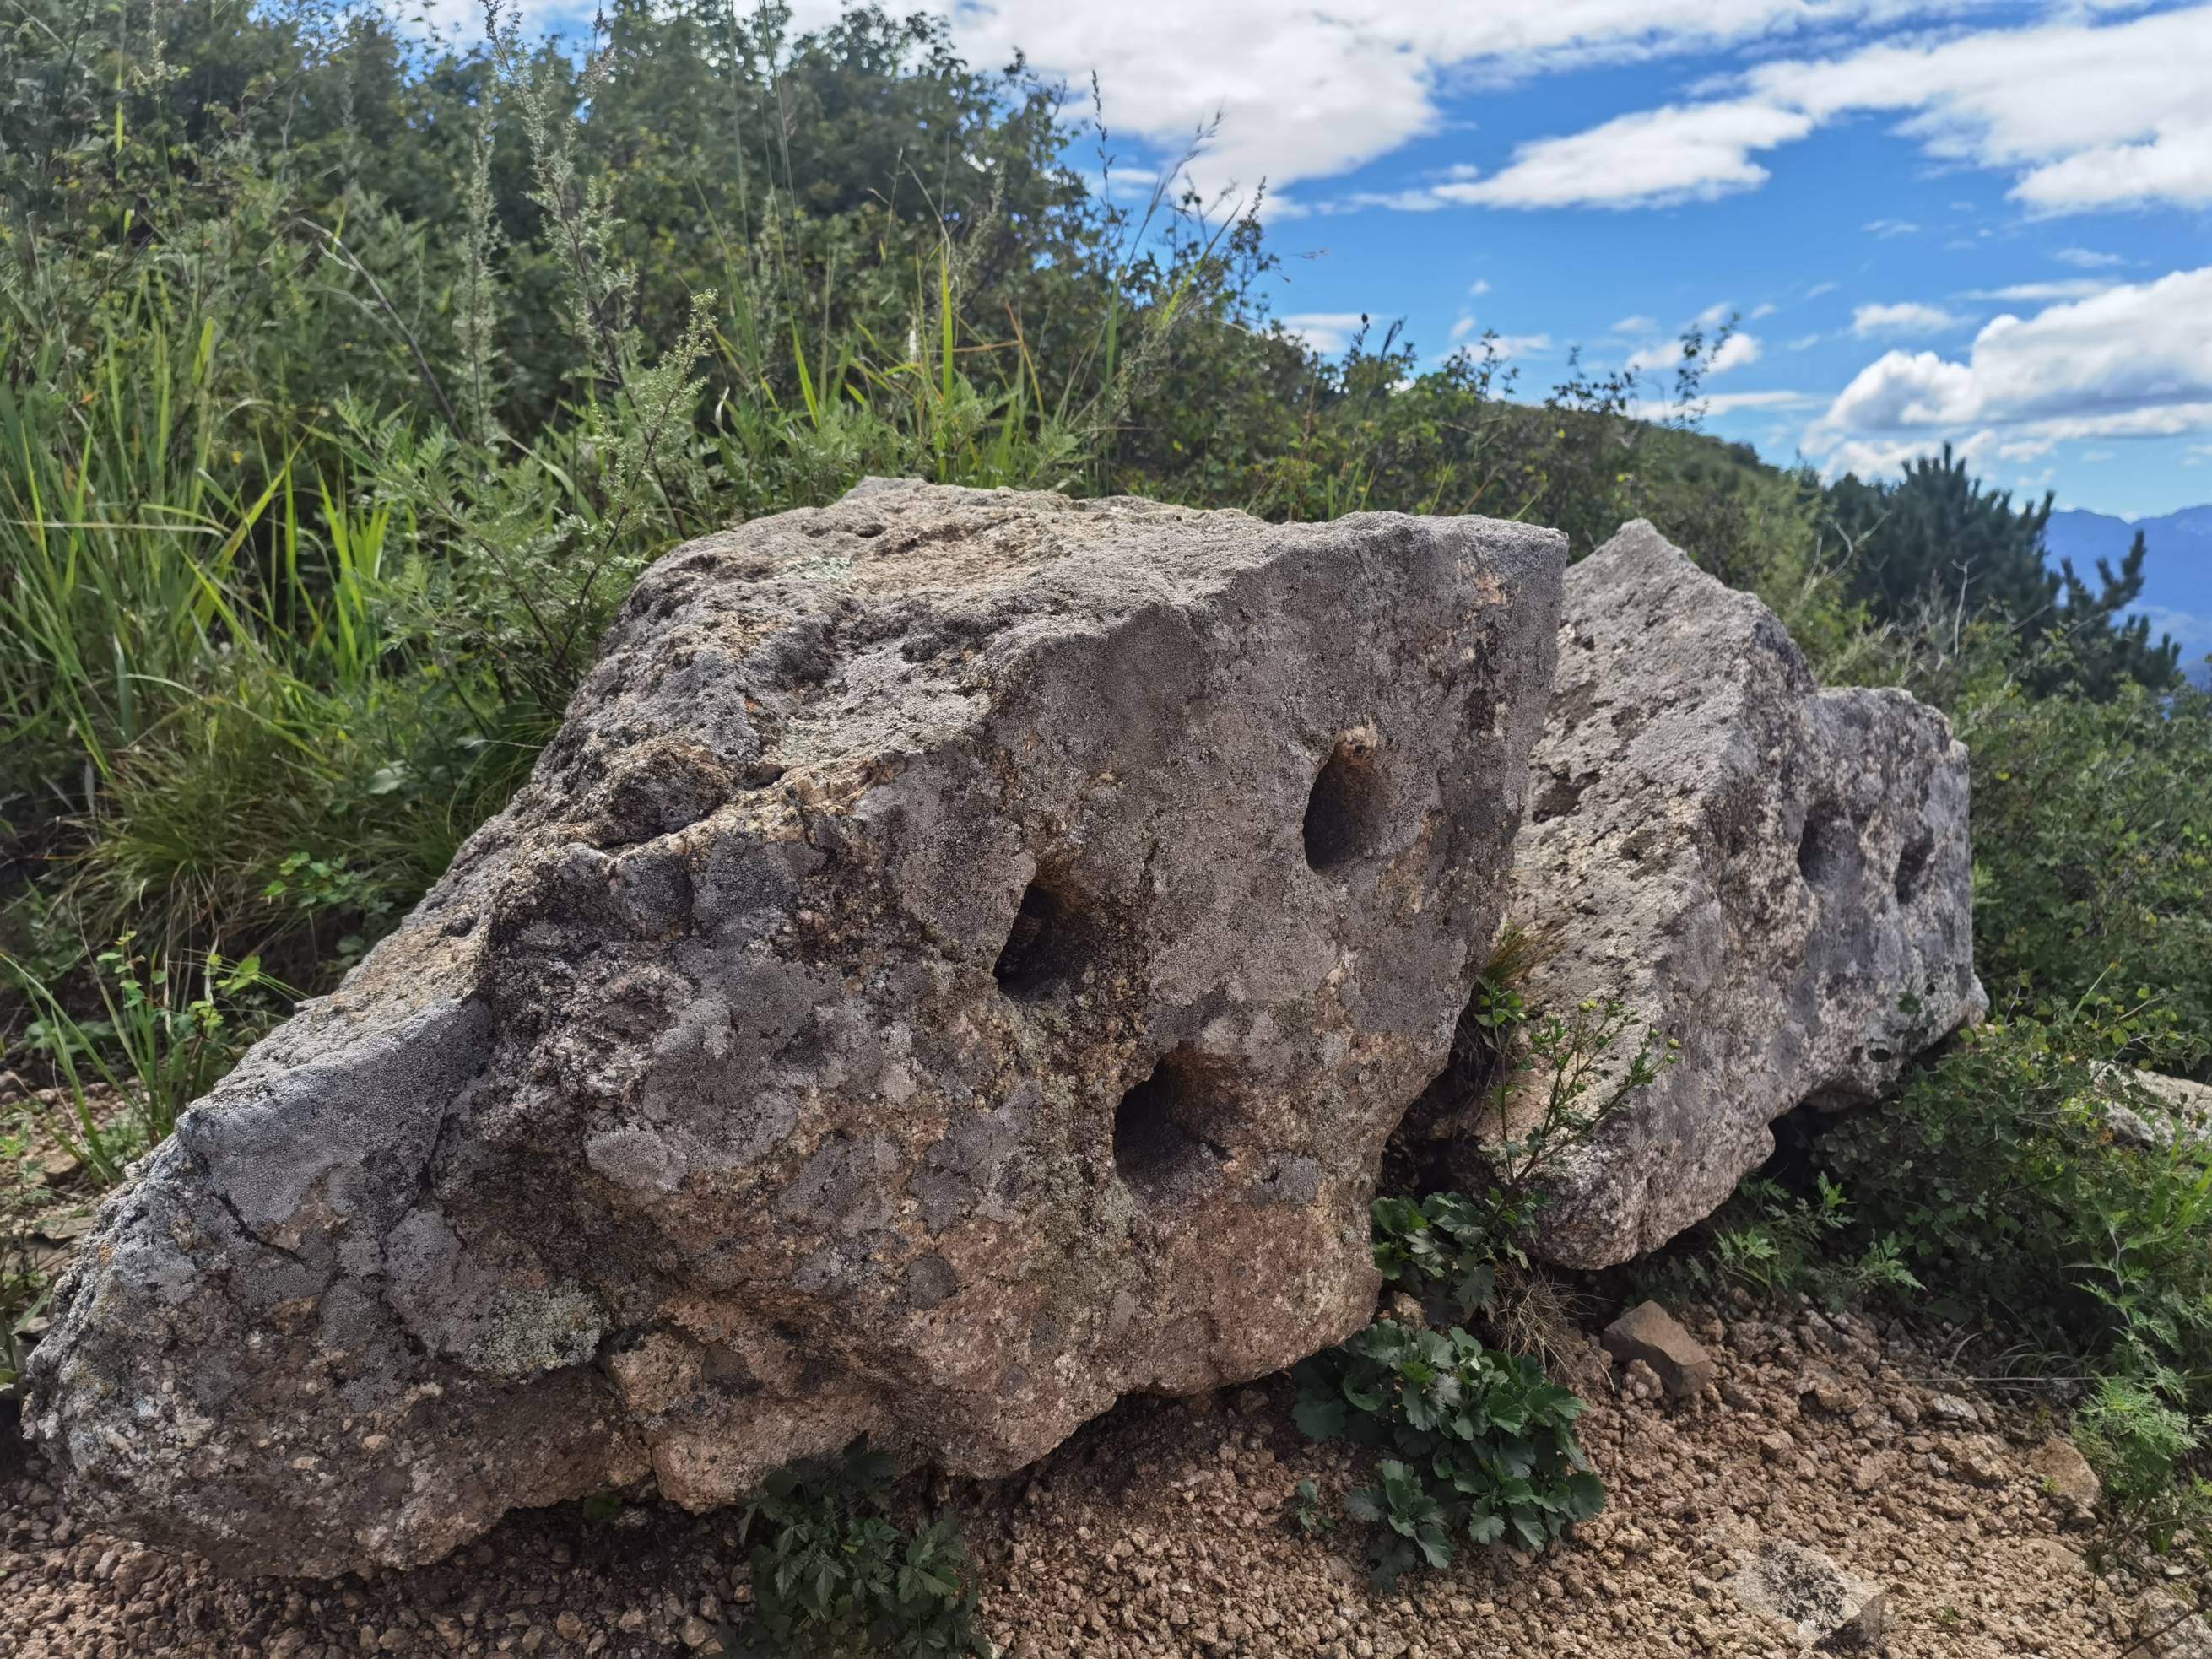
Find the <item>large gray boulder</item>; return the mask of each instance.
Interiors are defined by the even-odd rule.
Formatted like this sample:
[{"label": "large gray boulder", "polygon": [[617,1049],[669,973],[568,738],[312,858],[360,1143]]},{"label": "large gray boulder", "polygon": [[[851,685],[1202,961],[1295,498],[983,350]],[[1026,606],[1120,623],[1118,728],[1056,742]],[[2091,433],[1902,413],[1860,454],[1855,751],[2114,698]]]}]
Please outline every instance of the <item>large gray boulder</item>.
[{"label": "large gray boulder", "polygon": [[[1542,1218],[1542,1253],[1566,1266],[1602,1267],[1655,1248],[1711,1212],[1773,1151],[1771,1121],[1805,1102],[1830,1107],[1872,1099],[1892,1085],[1914,1056],[1986,1008],[1972,965],[1968,757],[1940,713],[1897,690],[1820,690],[1782,623],[1763,603],[1703,573],[1647,523],[1638,520],[1568,573],[1556,689],[1533,763],[1528,811],[1514,852],[1512,917],[1538,941],[1525,999],[1555,1012],[1617,997],[1680,1046],[1678,1059],[1566,1161]],[[1453,1136],[1466,1179],[1481,1181],[1496,1132],[1484,1114],[1432,1093],[1420,1115],[1427,1133]],[[1612,1052],[1585,1103],[1607,1099],[1633,1041]],[[1515,1102],[1511,1133],[1524,1131],[1536,1104],[1533,1088]]]},{"label": "large gray boulder", "polygon": [[1554,651],[1564,549],[1553,532],[1483,520],[1364,514],[1326,526],[1273,527],[1237,514],[884,483],[677,550],[641,581],[530,783],[356,974],[258,1045],[103,1213],[31,1370],[29,1420],[99,1522],[248,1570],[316,1573],[436,1559],[502,1514],[652,1474],[669,1498],[700,1508],[738,1497],[769,1467],[869,1434],[911,1457],[988,1477],[1034,1459],[1126,1391],[1195,1391],[1269,1371],[1344,1336],[1372,1310],[1367,1210],[1385,1137],[1442,1063],[1484,945],[1495,928]]}]

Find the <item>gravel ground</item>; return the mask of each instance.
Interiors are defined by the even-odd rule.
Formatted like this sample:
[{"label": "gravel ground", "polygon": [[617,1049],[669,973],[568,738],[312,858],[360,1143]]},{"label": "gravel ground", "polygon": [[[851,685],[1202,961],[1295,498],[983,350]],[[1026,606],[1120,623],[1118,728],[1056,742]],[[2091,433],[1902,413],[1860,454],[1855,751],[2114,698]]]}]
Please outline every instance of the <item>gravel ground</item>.
[{"label": "gravel ground", "polygon": [[[1614,1367],[1588,1339],[1571,1339],[1563,1361],[1593,1402],[1584,1436],[1612,1494],[1607,1512],[1540,1559],[1493,1553],[1370,1595],[1347,1526],[1310,1542],[1284,1525],[1284,1500],[1304,1477],[1337,1494],[1362,1477],[1346,1451],[1308,1444],[1292,1425],[1285,1381],[1182,1401],[1127,1401],[1023,1477],[991,1486],[941,1482],[933,1497],[959,1508],[982,1566],[986,1626],[1010,1656],[1341,1656],[1345,1659],[1423,1659],[1423,1656],[1792,1656],[1800,1638],[1740,1603],[1729,1587],[1746,1552],[1788,1540],[1888,1590],[1879,1651],[1954,1659],[2212,1655],[2212,1633],[2188,1611],[2196,1587],[2177,1567],[2104,1565],[2091,1520],[2037,1473],[2047,1432],[2035,1419],[1938,1382],[1919,1356],[1856,1322],[1734,1320],[1693,1310],[1684,1316],[1721,1363],[1717,1386],[1669,1402],[1641,1364]],[[126,1654],[331,1659],[364,1653],[639,1656],[714,1650],[710,1625],[748,1595],[733,1519],[643,1504],[595,1524],[573,1506],[511,1517],[483,1542],[429,1570],[323,1582],[231,1581],[201,1563],[78,1531],[36,1461],[13,1442],[0,1460],[0,1655],[14,1659],[97,1659]]]}]

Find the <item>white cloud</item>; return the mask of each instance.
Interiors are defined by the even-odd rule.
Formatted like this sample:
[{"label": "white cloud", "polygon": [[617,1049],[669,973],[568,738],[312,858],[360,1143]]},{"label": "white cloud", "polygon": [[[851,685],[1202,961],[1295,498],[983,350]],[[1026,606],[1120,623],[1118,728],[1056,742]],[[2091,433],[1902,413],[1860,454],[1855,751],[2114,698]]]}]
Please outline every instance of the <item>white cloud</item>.
[{"label": "white cloud", "polygon": [[1838,285],[1835,281],[1823,281],[1814,285],[1807,290],[1805,297],[1808,300],[1819,298],[1835,290]]},{"label": "white cloud", "polygon": [[1755,321],[1764,319],[1775,313],[1778,307],[1771,302],[1762,302],[1753,309],[1749,314],[1749,319]]},{"label": "white cloud", "polygon": [[1287,315],[1280,319],[1285,329],[1324,356],[1332,356],[1344,350],[1368,322],[1368,317],[1360,313],[1309,313]]},{"label": "white cloud", "polygon": [[1873,303],[1861,304],[1853,309],[1851,331],[1861,338],[1886,335],[1936,332],[1960,327],[1967,320],[1937,306],[1915,301],[1907,301],[1888,304]]},{"label": "white cloud", "polygon": [[[2022,23],[1964,31],[1945,21],[1990,11],[1993,0],[1561,0],[1437,5],[1434,0],[1347,0],[1328,6],[1282,6],[1278,0],[1212,0],[1133,9],[1101,0],[914,0],[948,16],[957,46],[979,65],[1006,62],[1018,50],[1041,75],[1081,87],[1097,72],[1109,128],[1172,155],[1218,112],[1219,132],[1193,171],[1203,192],[1269,182],[1273,210],[1286,216],[1330,206],[1284,195],[1282,186],[1336,176],[1446,127],[1445,100],[1457,91],[1570,69],[1750,46],[1766,55],[1798,42],[1799,58],[1774,56],[1701,101],[1668,104],[1522,145],[1498,167],[1458,161],[1421,185],[1340,204],[1416,210],[1468,204],[1528,209],[1567,204],[1627,207],[1695,200],[1755,187],[1769,176],[1759,155],[1856,112],[1891,116],[1936,159],[2010,171],[2019,199],[2040,212],[2159,201],[2198,205],[2212,200],[2212,103],[2201,91],[2212,52],[2212,5],[2136,14],[2139,0],[2042,0],[2043,15]],[[834,21],[844,0],[793,0],[795,29]],[[471,0],[425,0],[430,15],[474,29],[481,17]],[[532,21],[574,21],[567,0],[520,0]]]},{"label": "white cloud", "polygon": [[1507,167],[1488,179],[1439,185],[1430,192],[1438,203],[1528,209],[1577,205],[1618,208],[1662,206],[1693,199],[1709,199],[1762,184],[1770,175],[1749,154],[1802,137],[1812,131],[1813,121],[1801,113],[1755,105],[1723,103],[1670,106],[1625,115],[1582,133],[1537,140],[1517,146]]},{"label": "white cloud", "polygon": [[1707,365],[1707,373],[1717,374],[1757,362],[1761,355],[1760,342],[1754,337],[1742,332],[1730,335],[1712,355]]},{"label": "white cloud", "polygon": [[1468,292],[1472,296],[1480,297],[1491,292],[1492,284],[1486,279],[1479,279],[1470,286]]},{"label": "white cloud", "polygon": [[2123,266],[2129,263],[2124,256],[2075,246],[2060,249],[2054,257],[2061,262],[2081,269],[2106,269]]},{"label": "white cloud", "polygon": [[1716,417],[1744,409],[1789,410],[1811,407],[1819,400],[1807,393],[1789,390],[1761,390],[1715,394],[1704,397],[1687,405],[1669,399],[1640,403],[1636,410],[1640,417],[1650,420],[1672,419],[1693,410]]},{"label": "white cloud", "polygon": [[[1633,374],[1674,371],[1683,363],[1683,344],[1678,337],[1655,340],[1630,353],[1623,366]],[[1719,374],[1759,361],[1763,346],[1757,337],[1745,333],[1732,333],[1705,357],[1705,368],[1707,374]],[[1659,326],[1652,318],[1638,315],[1622,319],[1613,330],[1617,335],[1652,335]],[[1727,301],[1707,307],[1691,320],[1693,325],[1707,329],[1717,326],[1731,314],[1734,307]]]},{"label": "white cloud", "polygon": [[[2212,63],[2212,5],[2088,21],[2069,10],[2025,26],[1893,38],[1833,57],[1775,59],[1734,79],[1724,95],[1624,113],[1584,131],[1522,143],[1499,173],[1400,193],[1395,205],[1428,207],[1455,204],[1522,208],[1576,206],[1659,207],[1757,187],[1770,177],[1759,155],[1854,114],[1889,115],[1935,159],[2013,173],[2012,196],[2037,212],[2057,213],[2156,203],[2191,207],[2212,204],[2212,100],[2203,94],[2206,64]],[[1908,222],[1878,219],[1867,228],[1877,234],[1905,234]]]},{"label": "white cloud", "polygon": [[1820,343],[1826,337],[1818,332],[1814,332],[1793,338],[1786,343],[1786,349],[1793,352],[1807,349]]},{"label": "white cloud", "polygon": [[1476,319],[1470,313],[1463,313],[1455,319],[1449,331],[1449,337],[1455,342],[1462,340],[1474,331],[1476,325]]},{"label": "white cloud", "polygon": [[1917,234],[1920,228],[1919,225],[1912,222],[1887,218],[1878,218],[1863,225],[1863,229],[1881,240],[1888,240]]},{"label": "white cloud", "polygon": [[[1436,4],[1434,0],[1349,0],[1335,5],[1284,7],[1275,0],[1217,0],[1133,9],[1097,0],[922,0],[951,18],[956,42],[974,63],[1006,63],[1018,49],[1038,71],[1081,87],[1097,71],[1108,125],[1122,135],[1173,148],[1218,111],[1219,137],[1195,171],[1206,193],[1232,180],[1249,191],[1264,177],[1274,186],[1339,174],[1443,128],[1442,100],[1450,89],[1597,63],[1631,62],[1970,7],[1984,0],[1553,0],[1553,4]],[[795,0],[795,27],[816,27],[837,15],[841,0]],[[1539,181],[1449,180],[1439,188],[1492,186],[1508,198]],[[1404,207],[1447,205],[1421,191],[1402,192],[1386,204]],[[544,15],[558,9],[558,0],[523,0]],[[458,11],[467,0],[433,0]]]},{"label": "white cloud", "polygon": [[2011,284],[1994,289],[1968,291],[1965,297],[1977,300],[2026,302],[2043,302],[2084,298],[2105,291],[2114,284],[2107,279],[2076,278]]},{"label": "white cloud", "polygon": [[2028,459],[2069,440],[2184,435],[2212,431],[2212,331],[2203,322],[2212,312],[2212,265],[2048,307],[2030,318],[2001,315],[1981,328],[1964,360],[1893,349],[1861,370],[1807,433],[1807,447],[1830,455],[1832,466],[1884,470],[1948,438],[1972,461]]},{"label": "white cloud", "polygon": [[1491,343],[1496,356],[1502,359],[1539,356],[1550,352],[1553,348],[1553,340],[1547,332],[1533,334],[1499,336]]}]

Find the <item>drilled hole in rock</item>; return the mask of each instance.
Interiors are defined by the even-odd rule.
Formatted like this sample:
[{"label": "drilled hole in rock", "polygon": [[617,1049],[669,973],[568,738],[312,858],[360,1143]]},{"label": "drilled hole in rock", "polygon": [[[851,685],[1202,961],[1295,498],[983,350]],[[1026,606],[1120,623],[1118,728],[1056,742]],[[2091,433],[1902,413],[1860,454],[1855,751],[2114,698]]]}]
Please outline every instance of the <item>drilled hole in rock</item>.
[{"label": "drilled hole in rock", "polygon": [[1020,1000],[1044,997],[1079,979],[1091,953],[1093,935],[1080,904],[1065,885],[1042,874],[1025,888],[1006,941],[994,967],[994,975],[1006,994]]},{"label": "drilled hole in rock", "polygon": [[1314,780],[1304,817],[1303,832],[1305,857],[1310,866],[1319,873],[1336,870],[1370,851],[1382,828],[1385,805],[1385,781],[1373,750],[1347,741],[1339,744]]},{"label": "drilled hole in rock", "polygon": [[1797,849],[1797,865],[1807,884],[1818,888],[1824,885],[1840,870],[1856,842],[1850,823],[1838,817],[1815,814],[1807,819]]},{"label": "drilled hole in rock", "polygon": [[1154,1203],[1206,1183],[1227,1153],[1208,1135],[1206,1127],[1219,1113],[1214,1087],[1188,1056],[1179,1050],[1163,1058],[1151,1074],[1125,1095],[1116,1110],[1112,1149],[1118,1174],[1141,1197]]},{"label": "drilled hole in rock", "polygon": [[1932,836],[1924,833],[1908,844],[1901,854],[1894,881],[1895,896],[1900,903],[1911,902],[1918,896],[1924,887],[1933,859],[1934,845]]}]

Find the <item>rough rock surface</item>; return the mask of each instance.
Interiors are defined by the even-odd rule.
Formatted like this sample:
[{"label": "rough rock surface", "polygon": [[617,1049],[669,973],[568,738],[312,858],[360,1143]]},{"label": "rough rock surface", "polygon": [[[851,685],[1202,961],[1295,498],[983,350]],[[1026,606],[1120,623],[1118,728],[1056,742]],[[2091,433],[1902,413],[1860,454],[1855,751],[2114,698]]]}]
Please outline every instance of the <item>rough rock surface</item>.
[{"label": "rough rock surface", "polygon": [[1846,1572],[1824,1553],[1784,1540],[1767,1540],[1740,1553],[1741,1565],[1729,1585],[1738,1603],[1790,1631],[1804,1648],[1819,1652],[1875,1648],[1880,1642],[1886,1622],[1887,1593],[1876,1583]]},{"label": "rough rock surface", "polygon": [[[1529,811],[1515,850],[1513,916],[1543,942],[1524,993],[1534,1006],[1569,1012],[1586,999],[1620,998],[1680,1046],[1679,1058],[1574,1157],[1544,1218],[1543,1253],[1566,1266],[1607,1267],[1656,1247],[1712,1212],[1772,1151],[1771,1121],[1804,1102],[1838,1106],[1877,1097],[1917,1054],[1986,1008],[1972,963],[1967,756],[1942,714],[1898,690],[1820,690],[1782,623],[1763,603],[1704,574],[1648,524],[1638,520],[1569,572],[1556,691],[1532,767]],[[1480,1164],[1480,1120],[1429,1102],[1430,1120]]]},{"label": "rough rock surface", "polygon": [[1505,895],[1505,871],[1553,664],[1563,551],[1556,533],[1476,520],[1360,515],[1326,526],[1271,527],[1237,514],[874,483],[830,508],[792,513],[678,549],[647,574],[528,787],[348,981],[260,1044],[104,1212],[34,1359],[28,1417],[91,1519],[245,1570],[314,1572],[435,1559],[504,1512],[639,1479],[694,1509],[731,1500],[769,1466],[867,1434],[963,1474],[998,1474],[1037,1457],[1126,1391],[1194,1391],[1268,1371],[1342,1336],[1372,1309],[1366,1212],[1384,1137],[1437,1067]]},{"label": "rough rock surface", "polygon": [[2056,1434],[2048,1437],[2029,1458],[2027,1467],[2050,1496],[2066,1502],[2085,1515],[2094,1511],[2102,1499],[2102,1483],[2087,1460],[2070,1439]]},{"label": "rough rock surface", "polygon": [[1693,1396],[1717,1380],[1717,1368],[1710,1355],[1662,1306],[1647,1300],[1625,1311],[1607,1327],[1601,1340],[1606,1352],[1619,1359],[1640,1361],[1650,1367],[1672,1398]]},{"label": "rough rock surface", "polygon": [[2212,1139],[2212,1085],[2118,1065],[2098,1067],[2106,1121],[2118,1138],[2143,1148],[2164,1148],[2172,1146],[2178,1136],[2186,1144]]}]

